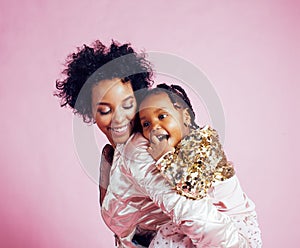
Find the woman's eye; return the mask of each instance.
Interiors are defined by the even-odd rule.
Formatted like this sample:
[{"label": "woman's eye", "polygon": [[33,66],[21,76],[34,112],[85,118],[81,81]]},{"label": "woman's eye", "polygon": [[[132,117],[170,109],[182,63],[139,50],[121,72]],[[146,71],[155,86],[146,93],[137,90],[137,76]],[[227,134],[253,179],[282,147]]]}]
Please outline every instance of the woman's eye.
[{"label": "woman's eye", "polygon": [[159,120],[161,120],[167,117],[167,115],[165,114],[160,114],[158,117]]},{"label": "woman's eye", "polygon": [[126,105],[123,106],[124,109],[131,109],[133,107],[133,103],[130,104]]},{"label": "woman's eye", "polygon": [[124,102],[123,103],[123,108],[126,109],[130,109],[134,106],[134,102],[133,99],[129,99],[131,100],[128,100]]},{"label": "woman's eye", "polygon": [[102,115],[106,115],[110,113],[111,111],[111,109],[107,109],[103,110],[104,109],[99,109],[96,111]]}]

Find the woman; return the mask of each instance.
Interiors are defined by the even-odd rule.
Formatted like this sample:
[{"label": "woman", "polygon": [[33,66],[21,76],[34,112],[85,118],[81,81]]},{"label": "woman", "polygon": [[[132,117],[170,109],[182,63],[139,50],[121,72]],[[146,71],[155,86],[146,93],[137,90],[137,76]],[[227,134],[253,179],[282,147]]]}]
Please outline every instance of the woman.
[{"label": "woman", "polygon": [[[100,178],[99,186],[100,190],[100,204],[101,206],[109,183],[109,175],[114,149],[117,143],[125,143],[133,131],[133,126],[139,129],[139,122],[135,117],[137,106],[136,98],[134,92],[144,88],[148,88],[152,83],[152,70],[149,63],[145,58],[145,53],[137,54],[129,44],[119,44],[113,41],[108,49],[98,40],[91,46],[84,45],[82,48],[78,48],[76,53],[69,55],[66,62],[66,69],[62,72],[67,77],[65,79],[56,81],[56,85],[57,91],[55,95],[61,98],[61,107],[70,106],[74,113],[80,115],[85,123],[96,123],[101,131],[106,135],[111,144],[105,146],[102,152],[102,156]],[[147,231],[135,236],[136,242],[147,245],[152,237],[152,232]],[[155,207],[153,216],[158,216],[162,224],[170,219]],[[120,120],[119,113],[123,113],[125,118]],[[114,116],[112,126],[108,126],[112,120],[112,116]],[[103,94],[111,88],[110,94]],[[155,230],[156,225],[154,221],[152,230]],[[143,206],[147,208],[146,201]],[[151,211],[148,207],[147,211]]]},{"label": "woman", "polygon": [[[201,247],[205,245],[211,247],[248,247],[248,242],[239,232],[229,217],[217,211],[216,207],[206,198],[195,201],[186,198],[177,194],[156,170],[153,159],[147,152],[148,143],[140,133],[132,134],[136,117],[136,111],[138,103],[137,90],[148,87],[151,83],[151,72],[149,64],[142,55],[138,55],[128,44],[122,45],[113,42],[108,49],[101,42],[97,41],[93,47],[85,46],[76,53],[72,54],[69,58],[65,72],[68,78],[55,82],[58,91],[56,95],[62,99],[62,106],[71,106],[76,114],[80,114],[85,122],[95,122],[99,128],[106,136],[114,149],[114,161],[111,169],[109,183],[105,197],[104,196],[106,185],[100,182],[101,188],[102,216],[108,227],[118,236],[118,247],[137,247],[138,239],[133,237],[136,233],[147,236],[171,219],[181,230],[187,236],[182,236],[182,240],[189,238],[189,247]],[[112,151],[104,151],[104,155]],[[156,247],[152,242],[151,246]]]}]

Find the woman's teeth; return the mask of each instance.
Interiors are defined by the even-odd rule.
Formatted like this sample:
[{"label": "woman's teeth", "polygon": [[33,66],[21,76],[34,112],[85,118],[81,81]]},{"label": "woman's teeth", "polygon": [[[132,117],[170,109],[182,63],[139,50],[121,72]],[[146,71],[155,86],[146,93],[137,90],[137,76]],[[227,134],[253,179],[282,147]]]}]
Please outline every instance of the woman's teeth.
[{"label": "woman's teeth", "polygon": [[112,131],[119,133],[125,131],[128,127],[128,125],[127,125],[120,127],[116,128],[112,128],[111,127]]}]

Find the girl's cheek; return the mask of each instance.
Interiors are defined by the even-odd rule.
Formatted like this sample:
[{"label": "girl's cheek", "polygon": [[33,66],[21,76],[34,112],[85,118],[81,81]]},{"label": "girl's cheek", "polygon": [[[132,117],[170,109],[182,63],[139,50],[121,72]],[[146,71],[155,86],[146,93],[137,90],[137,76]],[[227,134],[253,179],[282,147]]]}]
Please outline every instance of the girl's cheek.
[{"label": "girl's cheek", "polygon": [[143,131],[143,133],[144,137],[148,140],[150,140],[150,135],[148,131]]}]

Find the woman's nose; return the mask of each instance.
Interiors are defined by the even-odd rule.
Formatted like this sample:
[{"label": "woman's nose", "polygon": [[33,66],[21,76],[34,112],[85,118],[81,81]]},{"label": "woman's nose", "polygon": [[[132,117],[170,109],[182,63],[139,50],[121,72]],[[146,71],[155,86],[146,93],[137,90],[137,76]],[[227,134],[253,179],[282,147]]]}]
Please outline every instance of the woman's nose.
[{"label": "woman's nose", "polygon": [[112,122],[116,124],[122,124],[122,122],[123,122],[125,118],[125,115],[124,110],[123,112],[121,108],[117,108],[119,109],[116,109],[115,114],[114,114]]}]

